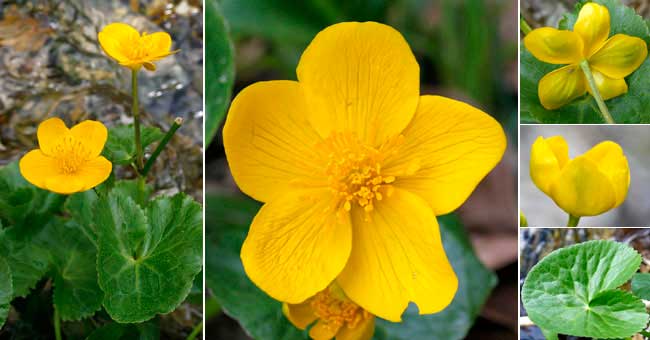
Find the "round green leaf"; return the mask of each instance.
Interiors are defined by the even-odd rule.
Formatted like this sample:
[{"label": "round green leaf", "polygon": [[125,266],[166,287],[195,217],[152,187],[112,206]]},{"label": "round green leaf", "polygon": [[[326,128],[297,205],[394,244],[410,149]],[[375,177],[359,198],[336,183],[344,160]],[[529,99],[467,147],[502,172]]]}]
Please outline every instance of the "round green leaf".
[{"label": "round green leaf", "polygon": [[106,197],[101,198],[95,208],[95,219],[99,237],[97,266],[100,286],[105,294],[104,307],[114,320],[120,322],[140,322],[150,319],[159,313],[168,313],[175,309],[185,298],[191,289],[194,277],[201,270],[202,260],[202,207],[185,194],[178,194],[172,197],[160,197],[150,202],[145,211],[141,208],[129,197],[112,192]]},{"label": "round green leaf", "polygon": [[[309,339],[307,334],[291,325],[282,313],[281,303],[271,298],[255,286],[247,277],[242,266],[239,253],[249,225],[259,206],[257,202],[241,197],[208,196],[206,198],[206,245],[209,249],[206,253],[206,283],[215,296],[225,313],[238,320],[242,327],[255,339],[277,339],[286,340]],[[485,268],[476,257],[458,219],[453,214],[439,218],[444,247],[459,280],[459,289],[450,306],[440,313],[421,316],[413,304],[404,314],[402,323],[393,323],[382,320],[377,320],[374,340],[390,339],[400,340],[423,339],[463,339],[497,281],[495,275]]]},{"label": "round green leaf", "polygon": [[638,269],[641,262],[641,256],[633,249],[626,245],[611,241],[590,241],[554,251],[533,267],[526,279],[522,289],[522,300],[530,319],[547,332],[577,336],[583,336],[597,338],[622,338],[631,336],[644,328],[648,320],[644,304],[638,297],[617,288],[629,280]]},{"label": "round green leaf", "polygon": [[0,329],[4,324],[8,315],[13,294],[12,276],[11,273],[10,268],[7,263],[4,259],[0,257]]},{"label": "round green leaf", "polygon": [[650,300],[650,273],[636,273],[633,277],[631,283],[632,290],[635,295],[642,299],[646,300]]},{"label": "round green leaf", "polygon": [[207,0],[205,4],[205,32],[206,36],[205,51],[205,84],[206,90],[205,137],[205,145],[209,145],[217,130],[226,112],[232,91],[235,71],[234,64],[234,50],[232,42],[230,40],[225,20],[221,12],[221,9],[215,0]]}]

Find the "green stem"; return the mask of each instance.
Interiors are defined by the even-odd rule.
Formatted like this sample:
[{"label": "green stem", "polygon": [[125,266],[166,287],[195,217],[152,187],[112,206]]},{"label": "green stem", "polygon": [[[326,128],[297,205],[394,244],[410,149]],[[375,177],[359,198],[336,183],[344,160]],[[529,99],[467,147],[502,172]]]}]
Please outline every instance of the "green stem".
[{"label": "green stem", "polygon": [[192,331],[186,339],[187,340],[194,340],[201,331],[203,327],[203,322],[200,322],[200,323],[196,325]]},{"label": "green stem", "polygon": [[606,123],[611,124],[616,124],[609,112],[599,91],[596,85],[595,79],[591,71],[587,60],[583,60],[580,65],[588,81],[589,86],[592,94],[598,105],[601,114]]},{"label": "green stem", "polygon": [[523,16],[520,16],[520,29],[524,36],[528,35],[532,30],[532,29],[530,26],[526,21]]},{"label": "green stem", "polygon": [[581,217],[576,217],[570,214],[569,215],[569,219],[566,226],[569,227],[575,227],[578,225],[580,218]]},{"label": "green stem", "polygon": [[54,326],[55,336],[56,340],[62,340],[61,329],[59,312],[58,311],[55,306],[54,311]]},{"label": "green stem", "polygon": [[136,148],[136,165],[138,169],[138,172],[142,170],[143,166],[143,154],[141,141],[140,128],[140,116],[139,112],[138,91],[138,85],[137,70],[132,70],[132,113],[134,121],[135,146]]},{"label": "green stem", "polygon": [[168,131],[151,156],[147,161],[141,173],[141,174],[145,178],[155,162],[157,158],[173,136],[176,131],[183,123],[183,118],[177,117],[171,127]]}]

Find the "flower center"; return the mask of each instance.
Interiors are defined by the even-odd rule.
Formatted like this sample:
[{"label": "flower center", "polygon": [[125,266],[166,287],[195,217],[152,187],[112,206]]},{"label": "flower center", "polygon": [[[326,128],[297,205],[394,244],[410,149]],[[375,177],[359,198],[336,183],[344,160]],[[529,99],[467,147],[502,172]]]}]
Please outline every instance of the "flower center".
[{"label": "flower center", "polygon": [[68,175],[76,173],[79,169],[90,157],[90,151],[77,139],[71,135],[66,135],[60,139],[59,143],[54,147],[52,156],[56,159],[58,166],[59,173]]},{"label": "flower center", "polygon": [[126,50],[130,59],[135,60],[139,60],[144,59],[149,56],[149,54],[153,47],[153,39],[150,39],[145,31],[141,36],[131,40]]},{"label": "flower center", "polygon": [[393,153],[399,143],[399,138],[393,139],[378,148],[365,145],[352,133],[334,133],[325,140],[321,146],[327,161],[325,173],[330,187],[342,200],[343,208],[349,212],[355,203],[367,212],[373,211],[375,200],[380,201],[385,197],[390,196],[394,190],[391,184],[395,181],[395,177],[382,172],[382,165],[387,157]]},{"label": "flower center", "polygon": [[371,314],[345,297],[342,291],[329,287],[318,293],[311,301],[311,306],[318,318],[326,322],[328,326],[337,329],[344,325],[350,328],[356,328],[360,322],[373,316]]}]

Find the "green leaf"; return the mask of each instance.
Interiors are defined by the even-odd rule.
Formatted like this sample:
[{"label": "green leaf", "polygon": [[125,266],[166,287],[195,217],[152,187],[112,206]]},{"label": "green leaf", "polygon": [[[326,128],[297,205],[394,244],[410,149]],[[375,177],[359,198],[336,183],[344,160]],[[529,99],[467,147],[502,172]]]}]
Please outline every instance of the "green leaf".
[{"label": "green leaf", "polygon": [[[49,251],[43,247],[40,237],[43,232],[43,225],[41,228],[37,233],[28,235],[15,228],[11,228],[0,231],[0,256],[4,258],[9,266],[12,274],[13,297],[25,297],[29,292],[46,273],[49,265]],[[46,225],[45,229],[51,225]]]},{"label": "green leaf", "polygon": [[438,217],[444,248],[458,278],[459,282],[459,288],[451,304],[444,310],[436,314],[420,316],[414,305],[410,305],[403,317],[403,323],[393,323],[383,320],[377,321],[377,328],[384,329],[388,339],[400,340],[423,339],[464,339],[466,335],[497,282],[496,276],[485,267],[477,258],[460,221],[455,215],[446,215]]},{"label": "green leaf", "polygon": [[9,265],[7,263],[4,259],[0,257],[0,329],[3,326],[7,318],[10,308],[10,303],[13,297],[13,293],[12,276]]},{"label": "green leaf", "polygon": [[62,319],[66,321],[74,321],[91,316],[100,309],[104,295],[97,282],[96,259],[96,247],[84,234],[80,226],[75,223],[65,223],[61,218],[47,227],[44,241],[50,251],[52,271],[54,282],[53,302]]},{"label": "green leaf", "polygon": [[554,251],[543,259],[529,272],[522,289],[522,300],[530,319],[547,332],[577,336],[600,338],[618,338],[629,337],[644,328],[648,320],[644,304],[638,297],[617,288],[629,280],[638,269],[642,258],[635,250],[624,244],[611,241],[590,241]]},{"label": "green leaf", "polygon": [[233,86],[235,69],[234,64],[234,50],[226,24],[225,19],[221,13],[221,9],[215,0],[207,0],[205,4],[205,30],[206,34],[205,53],[205,85],[206,89],[205,138],[205,145],[209,145],[217,130],[226,112],[230,99]]},{"label": "green leaf", "polygon": [[[545,75],[564,65],[554,65],[543,63],[532,56],[522,44],[520,56],[520,82],[521,116],[528,121],[543,123],[575,123],[579,124],[596,123],[603,123],[594,99],[588,95],[577,99],[573,102],[556,110],[547,110],[541,106],[537,93],[539,80]],[[646,91],[650,84],[650,61],[646,60],[641,67],[626,78],[629,90],[627,94],[611,99],[605,102],[616,123],[650,123],[650,94]],[[621,4],[620,0],[596,0],[592,2],[604,5],[610,10],[611,26],[610,36],[620,33],[638,37],[650,44],[650,33],[644,21],[633,9]],[[572,29],[582,4],[578,4],[574,12],[565,14],[559,25],[561,29]]]},{"label": "green leaf", "polygon": [[650,273],[636,273],[633,277],[631,283],[632,290],[635,295],[642,299],[646,300],[650,300]]},{"label": "green leaf", "polygon": [[[241,197],[229,197],[209,195],[206,198],[206,255],[206,284],[212,291],[225,313],[238,320],[242,327],[255,339],[308,339],[307,334],[293,327],[282,314],[280,302],[274,300],[257,288],[247,277],[242,267],[239,252],[249,225],[260,205],[252,200]],[[415,306],[411,306],[403,316],[403,323],[392,323],[378,319],[376,326],[375,339],[463,339],[496,282],[496,276],[486,269],[476,257],[458,219],[454,215],[439,217],[444,246],[460,282],[458,293],[450,306],[439,314],[420,316]]]},{"label": "green leaf", "polygon": [[85,340],[158,340],[160,337],[160,328],[157,322],[150,321],[145,323],[135,324],[121,324],[113,322],[107,324],[93,331]]},{"label": "green leaf", "polygon": [[[108,138],[103,153],[111,162],[122,165],[127,165],[133,162],[135,155],[134,129],[133,125],[120,125],[109,129],[108,134]],[[157,127],[141,127],[141,141],[143,149],[153,143],[161,140],[164,135]]]},{"label": "green leaf", "polygon": [[108,196],[100,199],[95,209],[95,219],[99,237],[99,248],[97,264],[100,286],[105,294],[104,307],[114,320],[120,322],[141,322],[149,319],[160,313],[167,313],[175,309],[185,298],[191,289],[194,277],[201,269],[202,259],[202,210],[200,205],[184,194],[178,194],[172,197],[160,197],[149,203],[146,210],[139,207],[132,198],[111,192]]},{"label": "green leaf", "polygon": [[0,220],[6,226],[10,226],[21,227],[26,234],[35,228],[39,228],[49,221],[51,214],[58,212],[61,208],[66,197],[40,189],[29,183],[24,179],[20,173],[18,162],[14,162],[0,168]]}]

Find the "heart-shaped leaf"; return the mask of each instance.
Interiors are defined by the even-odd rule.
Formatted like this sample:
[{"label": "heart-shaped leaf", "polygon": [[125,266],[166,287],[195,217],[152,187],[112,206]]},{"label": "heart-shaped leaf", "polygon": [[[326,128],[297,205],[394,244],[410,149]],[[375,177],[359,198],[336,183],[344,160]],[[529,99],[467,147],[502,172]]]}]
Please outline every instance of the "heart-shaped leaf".
[{"label": "heart-shaped leaf", "polygon": [[[247,231],[249,224],[260,205],[252,200],[241,197],[207,196],[206,201],[206,246],[209,247],[206,253],[206,283],[226,313],[239,321],[242,326],[253,338],[286,340],[309,339],[307,333],[299,330],[288,322],[281,309],[281,303],[271,298],[255,286],[247,277],[242,267],[239,252]],[[438,218],[445,249],[459,280],[459,289],[451,305],[438,314],[419,316],[416,306],[411,306],[403,316],[403,323],[392,323],[382,320],[377,320],[374,340],[393,339],[397,340],[424,339],[463,339],[497,281],[495,275],[486,269],[476,257],[458,219],[452,215]]]},{"label": "heart-shaped leaf", "polygon": [[38,232],[33,235],[26,235],[20,230],[14,227],[0,231],[0,257],[4,257],[10,268],[12,275],[13,297],[25,297],[29,292],[46,273],[49,265],[49,252],[41,244],[40,236],[43,231],[43,227],[46,228],[50,225],[42,226]]},{"label": "heart-shaped leaf", "polygon": [[104,307],[114,320],[120,322],[140,322],[150,319],[159,313],[167,313],[175,309],[185,298],[191,289],[194,277],[201,270],[202,258],[202,207],[185,194],[178,194],[172,197],[160,197],[154,200],[144,209],[137,205],[132,198],[112,192],[108,196],[100,199],[95,208],[95,221],[99,237],[97,266],[100,286],[105,293]]},{"label": "heart-shaped leaf", "polygon": [[[541,106],[537,93],[539,80],[545,75],[562,66],[543,63],[531,55],[522,44],[520,56],[520,81],[521,117],[525,118],[527,122],[552,123],[603,123],[596,102],[590,95],[586,95],[556,110],[547,110]],[[612,116],[617,123],[650,123],[650,95],[647,90],[650,85],[650,61],[646,60],[642,66],[625,79],[628,84],[628,93],[605,102]],[[593,2],[601,4],[607,7],[610,13],[610,20],[611,24],[610,37],[620,33],[638,37],[650,44],[650,32],[643,18],[636,14],[633,9],[624,5],[618,0],[594,0]],[[584,1],[577,5],[574,12],[566,14],[560,23],[559,29],[572,29]]]},{"label": "heart-shaped leaf", "polygon": [[590,241],[554,251],[535,265],[529,273],[522,288],[522,300],[530,319],[547,332],[577,336],[583,336],[597,338],[620,338],[629,337],[644,328],[648,320],[644,304],[638,297],[617,288],[629,280],[638,269],[641,262],[641,256],[633,249],[626,245],[612,241]]}]

